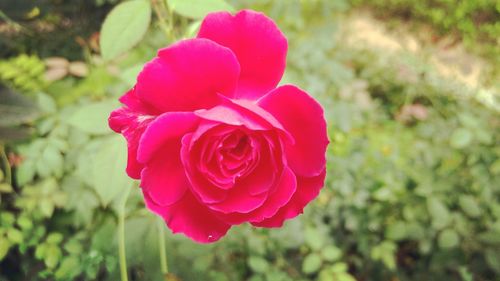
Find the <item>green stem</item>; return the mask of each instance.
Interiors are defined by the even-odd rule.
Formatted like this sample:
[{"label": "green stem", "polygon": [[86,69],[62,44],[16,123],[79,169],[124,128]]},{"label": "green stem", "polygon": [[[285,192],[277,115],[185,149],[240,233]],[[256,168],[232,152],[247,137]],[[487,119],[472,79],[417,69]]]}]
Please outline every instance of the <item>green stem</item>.
[{"label": "green stem", "polygon": [[120,205],[118,223],[118,229],[119,257],[120,273],[121,277],[121,281],[128,281],[128,276],[126,259],[125,236],[125,207],[128,196],[130,192],[130,188],[128,188],[124,196]]},{"label": "green stem", "polygon": [[157,222],[158,228],[159,249],[160,259],[160,263],[161,271],[164,276],[168,274],[168,267],[166,250],[165,239],[165,230],[164,232],[165,227],[162,219],[158,217],[158,224]]},{"label": "green stem", "polygon": [[1,10],[0,11],[0,19],[4,21],[9,25],[13,26],[16,30],[19,30],[24,32],[29,35],[32,35],[32,32],[31,32],[21,25],[14,21],[9,17]]},{"label": "green stem", "polygon": [[[164,32],[168,39],[171,39],[171,33],[169,21],[172,19],[167,20],[164,16],[161,5],[157,0],[151,0],[151,4],[156,15],[158,19],[160,27]],[[164,0],[159,0],[160,1],[166,1]]]},{"label": "green stem", "polygon": [[0,144],[0,156],[2,160],[5,171],[5,175],[6,181],[8,184],[12,184],[12,174],[10,164],[8,158],[6,154],[4,145]]}]

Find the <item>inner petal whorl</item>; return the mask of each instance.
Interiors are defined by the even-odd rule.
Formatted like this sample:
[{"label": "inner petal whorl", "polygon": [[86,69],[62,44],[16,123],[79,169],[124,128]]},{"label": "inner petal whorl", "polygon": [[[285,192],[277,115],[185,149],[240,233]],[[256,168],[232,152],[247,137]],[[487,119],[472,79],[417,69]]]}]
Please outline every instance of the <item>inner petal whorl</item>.
[{"label": "inner petal whorl", "polygon": [[229,189],[234,186],[238,179],[250,173],[255,167],[259,159],[258,141],[249,133],[239,128],[234,128],[236,129],[227,131],[222,134],[217,134],[212,135],[207,131],[208,136],[203,136],[200,140],[202,146],[197,165],[200,172],[205,175],[212,184],[223,189]]}]

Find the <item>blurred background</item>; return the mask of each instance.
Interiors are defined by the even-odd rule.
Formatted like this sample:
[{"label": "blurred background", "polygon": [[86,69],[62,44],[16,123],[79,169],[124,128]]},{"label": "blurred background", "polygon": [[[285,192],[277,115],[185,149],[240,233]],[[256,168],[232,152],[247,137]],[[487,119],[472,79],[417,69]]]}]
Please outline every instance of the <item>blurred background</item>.
[{"label": "blurred background", "polygon": [[[500,2],[493,0],[252,0],[248,1],[200,0],[0,0],[0,281],[31,280],[120,280],[119,244],[125,245],[129,280],[297,281],[500,280]],[[135,83],[135,78],[145,62],[155,56],[156,50],[178,39],[194,36],[205,13],[216,10],[236,11],[243,8],[262,11],[275,20],[289,39],[289,51],[284,83],[295,83],[319,100],[326,110],[330,137],[327,182],[319,197],[305,209],[305,213],[279,229],[258,229],[245,225],[233,228],[218,244],[199,245],[164,228],[159,220],[145,210],[138,187],[125,174],[125,145],[121,137],[111,133],[106,120],[111,110],[119,106],[117,98]],[[169,268],[178,279],[164,277],[162,244],[166,244]]]}]

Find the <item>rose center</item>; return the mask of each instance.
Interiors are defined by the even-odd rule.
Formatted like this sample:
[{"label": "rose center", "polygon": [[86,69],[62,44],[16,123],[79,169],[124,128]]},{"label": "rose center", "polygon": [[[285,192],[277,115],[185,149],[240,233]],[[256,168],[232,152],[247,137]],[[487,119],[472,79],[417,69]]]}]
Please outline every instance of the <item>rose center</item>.
[{"label": "rose center", "polygon": [[222,136],[212,137],[209,142],[205,145],[200,161],[202,165],[199,170],[204,173],[211,182],[220,187],[226,189],[231,188],[239,178],[243,177],[252,171],[255,167],[259,157],[258,149],[255,148],[259,145],[256,140],[245,132],[241,130],[237,129]]}]

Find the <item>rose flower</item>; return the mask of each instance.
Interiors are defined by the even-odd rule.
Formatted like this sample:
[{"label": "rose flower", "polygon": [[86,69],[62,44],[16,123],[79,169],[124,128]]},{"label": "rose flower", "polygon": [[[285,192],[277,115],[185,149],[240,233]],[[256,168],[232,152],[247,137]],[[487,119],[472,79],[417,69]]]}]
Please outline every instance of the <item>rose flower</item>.
[{"label": "rose flower", "polygon": [[182,233],[196,241],[206,243],[216,241],[226,234],[231,226],[247,222],[258,227],[280,227],[285,220],[296,217],[310,201],[316,197],[324,184],[326,159],[325,154],[328,141],[325,121],[322,107],[304,91],[292,85],[277,86],[282,77],[286,65],[287,40],[273,21],[261,13],[244,9],[234,16],[226,12],[210,13],[203,21],[197,38],[182,40],[159,51],[156,57],[146,64],[137,79],[137,84],[120,99],[124,106],[110,113],[109,125],[115,132],[123,134],[128,143],[128,162],[126,171],[130,177],[139,180],[147,208],[162,217],[174,233]]}]

